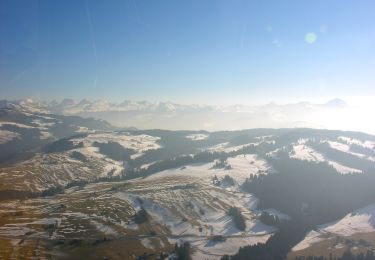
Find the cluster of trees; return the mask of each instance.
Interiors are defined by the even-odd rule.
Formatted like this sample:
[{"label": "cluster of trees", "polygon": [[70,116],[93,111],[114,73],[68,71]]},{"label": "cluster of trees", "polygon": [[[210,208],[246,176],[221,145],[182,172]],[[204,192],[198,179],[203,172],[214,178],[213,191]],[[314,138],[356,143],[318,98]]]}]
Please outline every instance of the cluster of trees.
[{"label": "cluster of trees", "polygon": [[226,159],[227,158],[220,158],[220,159],[216,161],[214,165],[211,167],[214,169],[221,169],[228,170],[232,168],[230,164],[228,164],[228,163]]},{"label": "cluster of trees", "polygon": [[63,138],[65,139],[60,139],[47,145],[44,149],[45,152],[48,153],[61,152],[68,151],[74,149],[83,147],[83,143],[81,141],[79,144],[75,145],[73,141]]},{"label": "cluster of trees", "polygon": [[224,236],[220,235],[213,235],[210,239],[211,241],[216,242],[222,242],[226,241],[226,238]]},{"label": "cluster of trees", "polygon": [[246,223],[244,218],[239,209],[235,207],[230,207],[230,208],[227,214],[231,216],[235,224],[235,225],[239,230],[244,231],[246,228]]},{"label": "cluster of trees", "polygon": [[249,177],[249,179],[248,177],[245,181],[246,184],[246,182],[250,182],[259,178],[260,175],[259,174],[255,174],[251,173]]},{"label": "cluster of trees", "polygon": [[373,251],[369,250],[366,250],[368,251],[364,254],[365,253],[354,254],[350,251],[346,251],[341,257],[333,256],[331,252],[329,256],[330,257],[318,256],[299,256],[294,259],[297,260],[375,260],[375,256]]},{"label": "cluster of trees", "polygon": [[356,144],[351,144],[350,147],[350,149],[352,152],[364,154],[370,156],[375,156],[375,149],[367,148],[369,147],[364,147],[360,145]]},{"label": "cluster of trees", "polygon": [[58,194],[64,193],[64,187],[60,186],[54,186],[56,187],[51,187],[43,191],[42,191],[41,195],[42,197],[51,196]]},{"label": "cluster of trees", "polygon": [[215,174],[212,179],[212,184],[216,186],[220,186],[221,184],[221,182]]},{"label": "cluster of trees", "polygon": [[82,162],[87,162],[87,159],[85,155],[79,152],[75,151],[73,151],[70,156],[74,159],[78,160]]},{"label": "cluster of trees", "polygon": [[280,222],[281,222],[277,215],[272,215],[267,212],[263,211],[258,219],[262,222],[267,225],[273,226],[277,227],[280,226]]},{"label": "cluster of trees", "polygon": [[179,245],[180,244],[175,244],[175,252],[177,259],[178,260],[191,260],[191,246],[190,242],[184,242],[183,244]]},{"label": "cluster of trees", "polygon": [[253,245],[242,247],[239,250],[235,255],[231,256],[226,255],[222,257],[222,260],[245,260],[249,259],[260,260],[276,260],[285,259],[288,253],[293,246],[303,239],[308,229],[302,222],[295,220],[284,222],[279,226],[279,231],[269,238],[266,243],[260,243]]},{"label": "cluster of trees", "polygon": [[139,211],[137,211],[133,217],[134,222],[138,224],[141,224],[147,222],[149,219],[149,215],[146,210],[142,207]]},{"label": "cluster of trees", "polygon": [[73,187],[77,187],[82,188],[87,184],[88,184],[88,181],[86,180],[74,180],[70,182],[65,186],[65,189],[68,189]]},{"label": "cluster of trees", "polygon": [[225,255],[220,259],[223,260],[245,260],[249,259],[256,260],[274,260],[274,259],[271,253],[267,251],[267,248],[265,244],[259,244],[249,246],[242,248],[239,249],[238,253],[232,256],[226,255]]},{"label": "cluster of trees", "polygon": [[123,179],[130,179],[140,177],[145,177],[157,172],[163,171],[169,169],[182,167],[186,165],[197,163],[206,163],[211,162],[219,158],[226,158],[227,155],[225,153],[211,152],[202,152],[195,155],[186,155],[178,156],[153,163],[147,168],[137,168],[132,171],[131,170],[124,174]]},{"label": "cluster of trees", "polygon": [[105,155],[114,160],[121,161],[130,161],[130,156],[136,152],[132,149],[127,149],[123,147],[123,146],[116,142],[111,142],[103,143],[95,142],[94,141],[93,146],[98,147],[100,152],[101,153]]},{"label": "cluster of trees", "polygon": [[228,186],[233,186],[235,185],[235,181],[231,176],[227,175],[225,175],[222,181],[222,183],[223,183]]}]

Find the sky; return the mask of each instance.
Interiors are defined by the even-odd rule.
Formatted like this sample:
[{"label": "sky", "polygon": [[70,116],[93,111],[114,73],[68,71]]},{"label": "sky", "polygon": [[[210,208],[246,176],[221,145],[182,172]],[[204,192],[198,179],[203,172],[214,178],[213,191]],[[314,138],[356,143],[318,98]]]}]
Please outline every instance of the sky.
[{"label": "sky", "polygon": [[375,90],[375,1],[324,0],[246,1],[194,0],[190,1],[162,0],[155,1],[127,0],[116,1],[74,0],[55,1],[15,0],[0,0],[0,97],[10,99],[30,97],[40,99],[85,98],[117,101],[128,99],[171,101],[185,103],[241,103],[245,104],[275,101],[285,102],[310,101],[324,101],[334,98],[338,98],[372,102]]}]

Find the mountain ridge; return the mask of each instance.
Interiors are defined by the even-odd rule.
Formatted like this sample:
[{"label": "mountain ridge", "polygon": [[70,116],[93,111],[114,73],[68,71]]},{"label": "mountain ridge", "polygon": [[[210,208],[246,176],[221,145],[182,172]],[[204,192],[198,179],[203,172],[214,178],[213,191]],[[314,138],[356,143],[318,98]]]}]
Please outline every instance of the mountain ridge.
[{"label": "mountain ridge", "polygon": [[[263,105],[228,105],[224,106],[197,104],[188,105],[171,102],[154,102],[142,100],[126,100],[116,103],[101,99],[92,101],[87,99],[78,100],[70,99],[48,101],[34,101],[30,99],[11,101],[1,100],[2,106],[11,106],[27,112],[50,113],[60,115],[75,115],[87,118],[90,117],[105,120],[117,127],[127,127],[131,126],[140,129],[198,130],[214,131],[247,129],[252,128],[273,128],[306,127],[362,131],[375,133],[375,129],[370,129],[364,117],[355,116],[351,111],[352,107],[340,99],[334,99],[322,104],[316,104],[309,102],[301,102],[289,104],[281,104],[271,103]],[[363,120],[352,125],[347,117],[353,115],[353,122]],[[367,110],[362,112],[369,113]],[[347,115],[344,119],[343,114]]]}]

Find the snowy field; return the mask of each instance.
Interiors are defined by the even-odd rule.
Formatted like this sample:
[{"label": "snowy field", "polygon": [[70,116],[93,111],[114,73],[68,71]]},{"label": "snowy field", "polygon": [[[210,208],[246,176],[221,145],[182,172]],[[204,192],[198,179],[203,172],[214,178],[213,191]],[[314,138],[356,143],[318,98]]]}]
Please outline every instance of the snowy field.
[{"label": "snowy field", "polygon": [[206,134],[189,134],[191,135],[187,135],[186,138],[194,141],[200,141],[205,140],[210,136]]},{"label": "snowy field", "polygon": [[252,143],[248,143],[240,145],[238,145],[234,146],[229,144],[231,143],[227,142],[223,142],[225,143],[220,143],[216,145],[203,149],[204,150],[212,152],[223,152],[227,153],[237,151],[245,147],[252,145],[259,145],[260,143],[261,142]]},{"label": "snowy field", "polygon": [[14,126],[20,128],[31,129],[36,128],[38,127],[34,127],[29,125],[19,123],[11,122],[1,121],[0,123],[0,127],[9,125],[10,126]]},{"label": "snowy field", "polygon": [[[195,249],[194,259],[204,259],[208,257],[215,259],[224,254],[232,254],[238,250],[239,246],[247,245],[266,241],[275,228],[263,224],[256,218],[261,214],[256,209],[258,200],[251,195],[240,192],[239,186],[251,174],[266,174],[273,169],[265,161],[258,159],[256,155],[242,155],[230,158],[226,160],[232,169],[213,169],[214,163],[190,165],[185,167],[163,171],[140,180],[132,181],[126,192],[121,192],[114,194],[115,198],[119,198],[131,204],[134,209],[139,210],[142,206],[159,225],[164,225],[170,232],[169,240],[176,241],[190,241]],[[246,220],[246,229],[242,231],[238,230],[227,212],[231,206],[237,207],[242,213]],[[214,176],[221,180],[226,175],[230,175],[237,183],[231,187],[214,186],[212,182]],[[208,238],[213,235],[222,235],[226,237],[226,241],[214,242]],[[279,213],[282,217],[289,218],[285,214]],[[280,212],[269,210],[276,214]]]},{"label": "snowy field", "polygon": [[46,154],[38,154],[26,161],[10,166],[1,168],[0,172],[2,180],[0,184],[0,189],[7,189],[23,191],[39,192],[58,185],[65,186],[71,181],[86,180],[95,180],[96,178],[110,175],[115,176],[121,173],[124,168],[122,163],[106,157],[99,153],[96,147],[87,147],[75,149],[85,155],[87,161],[84,162],[71,157],[71,151],[67,152]]},{"label": "snowy field", "polygon": [[173,169],[164,171],[154,174],[147,178],[151,180],[169,177],[179,177],[194,180],[197,182],[202,181],[208,182],[213,180],[211,179],[216,175],[219,179],[225,177],[223,176],[228,175],[235,180],[237,184],[236,186],[241,185],[245,180],[245,179],[250,177],[250,174],[256,175],[259,174],[266,174],[274,171],[272,167],[265,160],[259,159],[257,155],[251,154],[246,154],[244,155],[239,155],[235,157],[228,157],[227,162],[230,169],[220,169],[214,168],[216,161],[211,163],[190,165],[179,169]]},{"label": "snowy field", "polygon": [[[340,142],[330,141],[326,141],[329,145],[330,147],[339,151],[347,153],[358,157],[362,159],[366,159],[371,161],[375,161],[375,158],[370,156],[364,155],[366,154],[356,153],[351,151],[350,145]],[[360,146],[364,147],[364,144],[360,145]],[[369,147],[368,147],[370,149],[374,149]],[[368,145],[370,146],[369,143]]]},{"label": "snowy field", "polygon": [[356,139],[343,136],[338,137],[339,142],[340,141],[345,142],[350,145],[353,144],[355,144],[361,146],[365,148],[374,149],[375,147],[375,142],[366,140],[367,141],[363,141]]},{"label": "snowy field", "polygon": [[156,142],[161,138],[148,135],[131,135],[127,133],[105,132],[99,132],[97,133],[92,133],[87,135],[86,137],[71,139],[74,143],[79,144],[77,143],[83,142],[85,146],[91,146],[95,142],[102,143],[113,142],[117,142],[125,148],[134,150],[135,154],[132,155],[132,159],[141,156],[145,151],[152,150],[156,150],[162,147]]},{"label": "snowy field", "polygon": [[0,128],[0,144],[4,144],[12,140],[20,137],[20,133],[19,135],[18,133],[5,130],[1,130]]}]

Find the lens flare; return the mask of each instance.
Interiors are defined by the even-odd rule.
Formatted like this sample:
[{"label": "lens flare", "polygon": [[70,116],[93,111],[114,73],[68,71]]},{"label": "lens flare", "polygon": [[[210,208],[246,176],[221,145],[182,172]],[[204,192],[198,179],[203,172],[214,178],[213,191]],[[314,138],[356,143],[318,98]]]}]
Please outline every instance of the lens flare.
[{"label": "lens flare", "polygon": [[311,44],[315,43],[317,39],[317,35],[315,33],[311,32],[310,32],[306,34],[305,37],[305,41],[310,44]]}]

